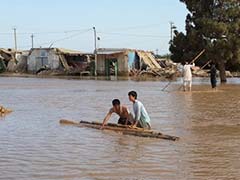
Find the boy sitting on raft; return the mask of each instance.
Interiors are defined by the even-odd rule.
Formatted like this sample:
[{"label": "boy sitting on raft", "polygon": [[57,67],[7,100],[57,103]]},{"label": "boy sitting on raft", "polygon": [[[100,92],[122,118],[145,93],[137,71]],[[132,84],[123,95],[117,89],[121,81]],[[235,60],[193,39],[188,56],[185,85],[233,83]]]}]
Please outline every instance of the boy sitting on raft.
[{"label": "boy sitting on raft", "polygon": [[151,130],[150,118],[143,104],[138,100],[137,99],[137,92],[133,91],[131,91],[128,93],[129,99],[133,104],[133,108],[135,116],[134,121],[133,119],[134,124],[133,122],[132,128],[136,128],[137,127]]}]

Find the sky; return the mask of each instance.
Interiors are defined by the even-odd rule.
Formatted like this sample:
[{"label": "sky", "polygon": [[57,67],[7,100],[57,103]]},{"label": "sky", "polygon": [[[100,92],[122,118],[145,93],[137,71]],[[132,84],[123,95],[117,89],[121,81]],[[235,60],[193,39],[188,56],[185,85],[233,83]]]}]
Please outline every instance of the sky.
[{"label": "sky", "polygon": [[188,12],[184,4],[176,0],[37,0],[1,0],[0,11],[0,47],[7,48],[14,48],[14,42],[13,29],[16,28],[17,34],[17,48],[23,50],[31,48],[31,36],[33,33],[34,47],[57,47],[78,50],[85,52],[93,52],[94,44],[93,27],[96,27],[97,35],[100,39],[97,43],[97,48],[126,48],[148,50],[156,52],[157,48],[159,54],[164,54],[168,53],[170,36],[170,27],[169,22],[173,22],[179,31],[185,32],[185,18]]}]

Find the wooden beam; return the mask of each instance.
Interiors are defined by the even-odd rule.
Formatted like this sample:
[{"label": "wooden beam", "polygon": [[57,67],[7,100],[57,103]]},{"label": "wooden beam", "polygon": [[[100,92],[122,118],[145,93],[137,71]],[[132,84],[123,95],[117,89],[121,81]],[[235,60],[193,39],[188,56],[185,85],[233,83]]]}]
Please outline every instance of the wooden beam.
[{"label": "wooden beam", "polygon": [[[109,130],[117,132],[120,132],[125,135],[130,135],[134,136],[145,137],[154,138],[171,140],[175,141],[179,139],[179,137],[171,136],[169,135],[165,135],[159,132],[151,130],[146,130],[142,128],[131,128],[131,127],[126,125],[122,125],[110,123],[109,123],[104,126],[104,130]],[[84,127],[96,129],[100,130],[102,123],[96,122],[81,121],[79,122],[68,120],[62,119],[61,121],[60,119],[60,124],[65,125],[72,125],[78,127]]]},{"label": "wooden beam", "polygon": [[194,63],[206,50],[204,48],[191,62],[190,64]]}]

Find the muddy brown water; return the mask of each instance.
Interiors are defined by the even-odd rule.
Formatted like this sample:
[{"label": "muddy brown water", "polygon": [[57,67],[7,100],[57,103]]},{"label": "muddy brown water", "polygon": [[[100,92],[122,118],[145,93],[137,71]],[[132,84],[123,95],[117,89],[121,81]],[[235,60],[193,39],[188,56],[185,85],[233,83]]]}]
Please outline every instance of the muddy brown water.
[{"label": "muddy brown water", "polygon": [[[176,91],[180,85],[180,81],[172,83],[168,88],[169,92],[160,91],[168,82],[100,81],[82,80],[45,79],[0,77],[0,104],[14,110],[14,112],[0,119],[0,180],[73,180],[77,179],[96,180],[107,179],[112,180],[161,179],[159,180],[200,179],[240,179],[240,113],[239,109],[240,103],[240,79],[231,79],[228,84],[220,87],[218,91],[212,92],[209,86],[208,79],[194,79],[193,93],[185,93]],[[109,109],[113,98],[120,98],[124,105],[132,106],[128,101],[127,94],[129,90],[138,90],[139,98],[144,104],[151,117],[153,128],[167,134],[179,136],[180,140],[176,142],[164,140],[127,136],[112,132],[66,126],[59,126],[60,118],[93,121],[101,120]],[[118,119],[114,115],[110,122],[114,122]]]}]

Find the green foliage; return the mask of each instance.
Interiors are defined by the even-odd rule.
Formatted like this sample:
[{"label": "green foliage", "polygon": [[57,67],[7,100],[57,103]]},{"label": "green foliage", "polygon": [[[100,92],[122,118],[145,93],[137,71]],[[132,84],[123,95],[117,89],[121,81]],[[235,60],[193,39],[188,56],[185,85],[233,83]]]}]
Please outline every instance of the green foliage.
[{"label": "green foliage", "polygon": [[175,31],[175,36],[171,45],[170,50],[172,54],[171,58],[176,62],[180,62],[186,60],[190,60],[194,58],[202,49],[206,49],[206,53],[198,61],[199,65],[203,64],[210,59],[218,63],[226,64],[226,68],[237,69],[233,67],[240,67],[240,0],[179,0],[185,4],[190,13],[186,17],[186,34],[179,32]]},{"label": "green foliage", "polygon": [[156,55],[155,53],[155,57],[161,59],[169,59],[170,58],[170,54]]}]

